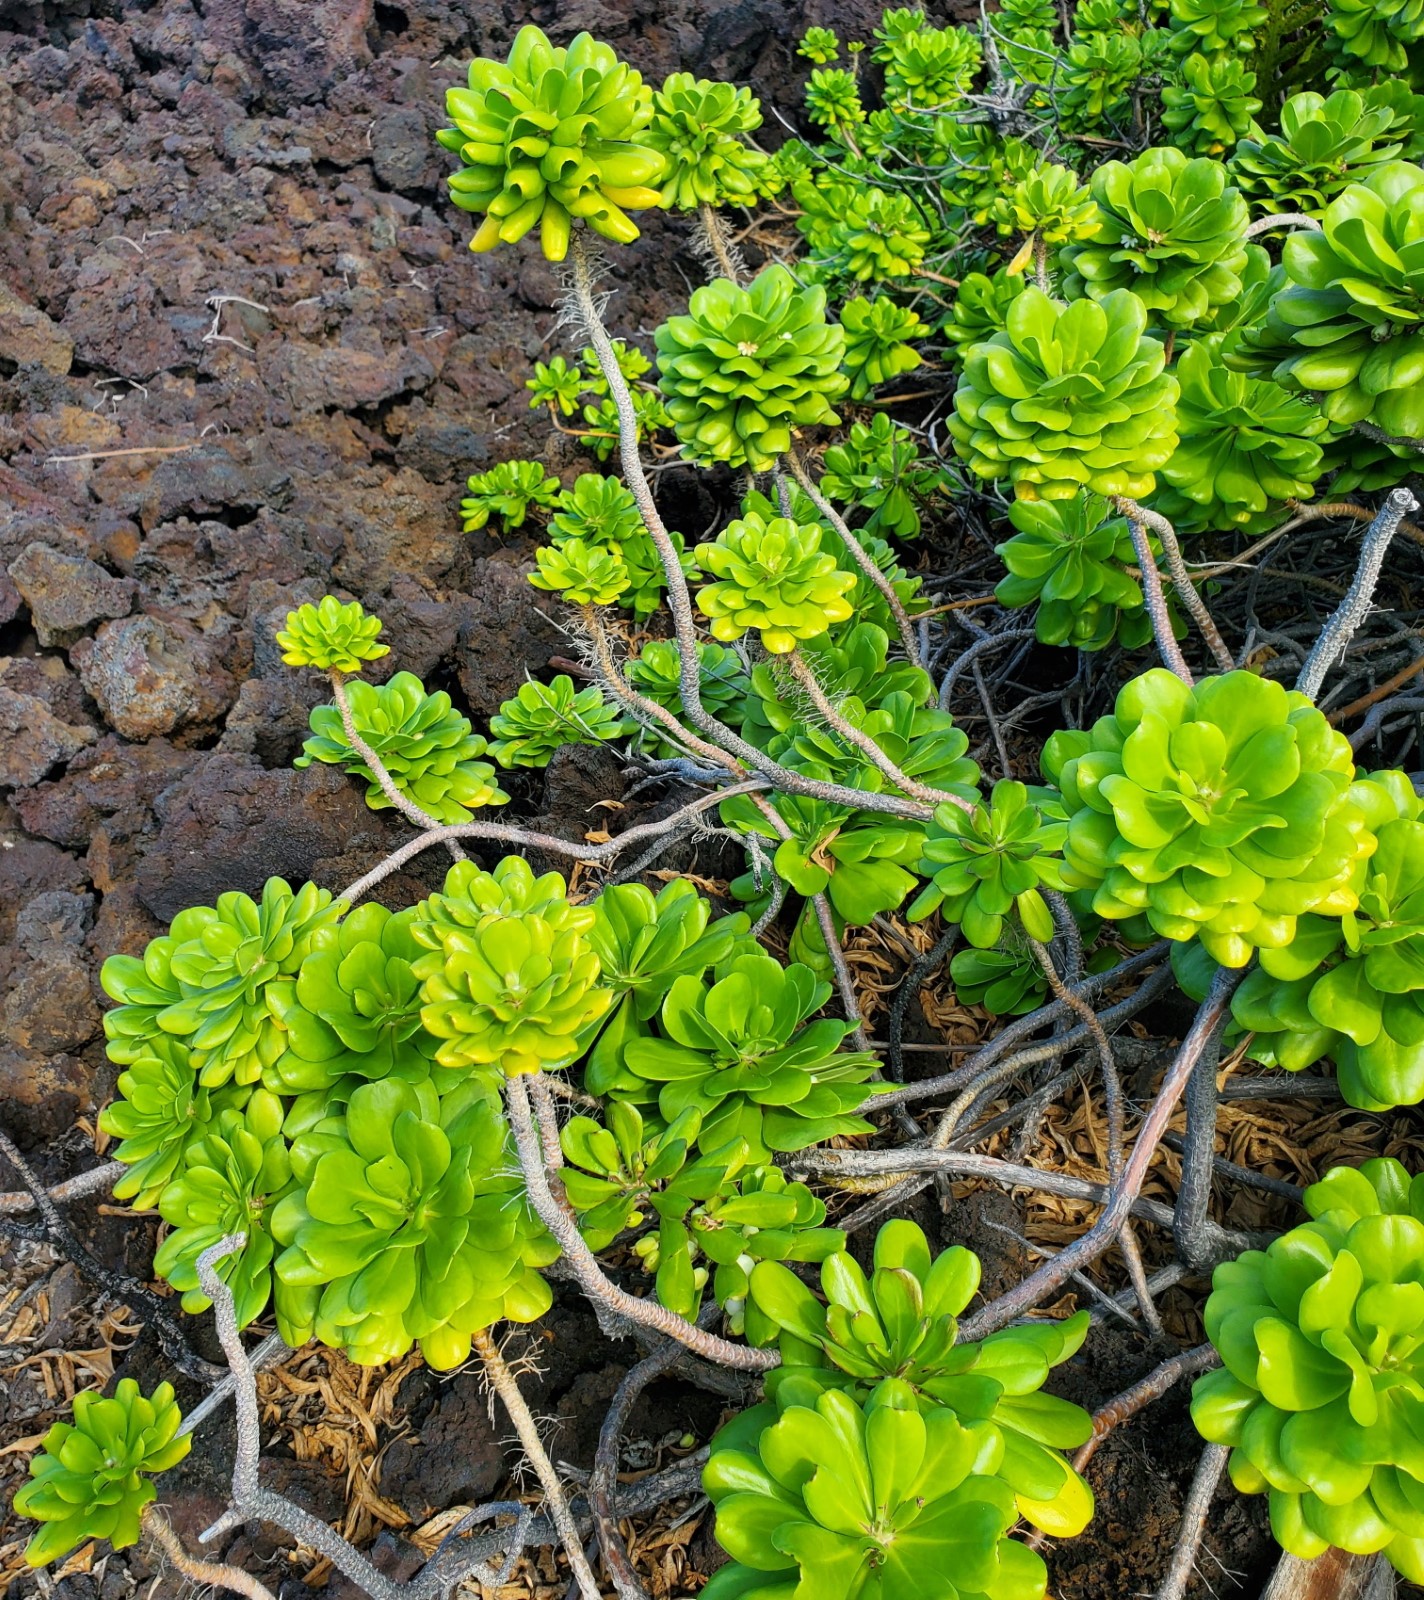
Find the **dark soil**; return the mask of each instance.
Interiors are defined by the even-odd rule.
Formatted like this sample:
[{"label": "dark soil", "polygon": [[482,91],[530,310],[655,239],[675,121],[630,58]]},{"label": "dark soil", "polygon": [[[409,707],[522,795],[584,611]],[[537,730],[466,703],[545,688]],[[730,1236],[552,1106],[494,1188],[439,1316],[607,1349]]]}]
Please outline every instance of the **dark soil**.
[{"label": "dark soil", "polygon": [[[523,21],[605,37],[654,80],[677,68],[749,82],[767,105],[796,106],[803,77],[793,39],[812,22],[865,36],[881,8],[867,0],[581,0],[519,8],[461,0],[0,0],[0,1080],[4,1124],[51,1182],[93,1162],[94,1113],[111,1092],[96,968],[109,952],[138,952],[177,910],[278,874],[337,885],[374,863],[403,831],[329,768],[290,769],[320,686],[281,667],[271,633],[290,606],[332,590],[360,598],[385,619],[398,666],[449,689],[481,728],[500,701],[566,647],[543,599],[524,582],[529,546],[460,532],[458,505],[466,475],[507,456],[534,455],[565,476],[590,464],[529,410],[524,383],[534,359],[557,350],[558,274],[530,250],[471,256],[465,219],[444,201],[441,98],[472,53],[502,53]],[[1064,1600],[1117,1600],[1154,1586],[1199,1449],[1178,1394],[1108,1443],[1092,1468],[1101,1511],[1088,1535],[1048,1556]],[[408,1375],[380,1440],[379,1492],[412,1520],[495,1493],[515,1466],[503,1417],[490,1418],[475,1375]],[[49,1309],[37,1334],[0,1353],[0,1443],[42,1432],[63,1404],[36,1352],[73,1353],[99,1340],[92,1292],[61,1259],[17,1242],[0,1259],[0,1300],[10,1284]],[[528,1338],[540,1372],[527,1380],[536,1412],[554,1420],[553,1456],[588,1467],[603,1409],[635,1352],[605,1343],[584,1307],[567,1296]],[[650,214],[641,241],[616,255],[611,320],[643,343],[699,273],[680,220]],[[626,826],[638,813],[593,810],[622,790],[618,762],[584,754],[530,780],[519,804],[556,832]],[[1257,1596],[1271,1558],[1259,1507],[1227,1493],[1215,1509],[1195,1596]],[[631,1421],[628,1465],[647,1465],[687,1434],[706,1440],[723,1402],[675,1381],[650,1389]],[[162,1490],[189,1545],[224,1503],[229,1441],[213,1426]],[[1065,1389],[1090,1405],[1126,1386],[1165,1354],[1130,1336],[1101,1334],[1062,1377]],[[1019,1222],[1014,1202],[996,1195],[921,1216],[936,1236],[980,1249],[988,1281],[1025,1270],[985,1221]],[[166,1599],[183,1588],[133,1551],[57,1583],[64,1600]],[[148,1277],[154,1223],[76,1207],[77,1230],[106,1265]],[[269,1468],[292,1495],[339,1522],[348,1487],[317,1462],[286,1459],[279,1441]],[[270,1529],[237,1534],[231,1553],[274,1582],[284,1566]],[[390,904],[406,903],[438,881],[438,860],[382,885]],[[169,1371],[146,1334],[116,1366],[151,1382]],[[697,537],[701,491],[667,474],[662,493]],[[705,1573],[719,1558],[704,1529],[690,1544],[690,1568]],[[5,1501],[21,1474],[25,1451],[0,1456]],[[663,864],[715,872],[706,844]],[[381,1558],[408,1572],[411,1552],[387,1536]],[[194,1342],[216,1354],[200,1320]]]}]

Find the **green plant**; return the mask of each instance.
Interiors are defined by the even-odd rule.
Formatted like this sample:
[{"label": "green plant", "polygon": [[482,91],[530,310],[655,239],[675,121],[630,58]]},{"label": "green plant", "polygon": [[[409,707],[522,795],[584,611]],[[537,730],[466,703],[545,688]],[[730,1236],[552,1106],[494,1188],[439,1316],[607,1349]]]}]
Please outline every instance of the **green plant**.
[{"label": "green plant", "polygon": [[1007,915],[1015,909],[1026,933],[1042,943],[1053,939],[1054,921],[1040,890],[1045,887],[1056,890],[1078,886],[1058,855],[1068,830],[1063,820],[1046,819],[1021,782],[1001,779],[994,785],[988,806],[980,802],[970,812],[950,803],[938,806],[917,868],[930,879],[906,915],[916,921],[939,909],[946,920],[958,923],[970,944],[987,949],[998,943]]},{"label": "green plant", "polygon": [[111,1154],[131,1169],[113,1184],[116,1198],[132,1201],[136,1209],[151,1209],[180,1166],[188,1147],[205,1136],[222,1110],[241,1107],[247,1091],[232,1084],[211,1091],[200,1083],[187,1046],[160,1033],[147,1041],[117,1078],[118,1097],[103,1108],[98,1122],[102,1132],[120,1141]]},{"label": "green plant", "polygon": [[992,218],[1001,234],[1020,233],[1033,236],[1046,245],[1058,246],[1091,237],[1096,228],[1098,217],[1093,198],[1071,169],[1046,161],[1015,184],[1011,190],[994,203]]},{"label": "green plant", "polygon": [[379,619],[367,614],[358,600],[343,604],[328,594],[316,606],[305,604],[288,614],[284,628],[275,635],[285,664],[296,667],[309,666],[325,671],[336,670],[346,673],[358,673],[366,662],[378,659],[389,653],[389,646],[376,642],[383,625]]},{"label": "green plant", "polygon": [[[1163,125],[1177,136],[1174,143],[1195,156],[1219,156],[1237,144],[1253,125],[1251,119],[1261,108],[1261,101],[1252,94],[1258,79],[1238,56],[1191,54],[1182,61],[1182,82],[1165,84],[1162,89]],[[1243,194],[1251,195],[1240,166],[1233,160],[1232,173]]]},{"label": "green plant", "polygon": [[[186,1043],[203,1087],[218,1087],[232,1079],[242,1085],[254,1083],[285,1048],[285,1036],[268,1003],[269,987],[293,980],[317,933],[335,922],[343,906],[326,891],[308,883],[295,893],[283,879],[268,878],[258,903],[236,890],[219,896],[216,908],[189,908],[176,916],[167,939],[153,941],[153,967],[167,968],[168,980],[178,992],[161,991],[167,1003],[148,1004],[149,989],[140,988],[139,1017],[119,1017],[110,1027],[118,1037],[140,1037],[136,1029],[150,1025]],[[112,977],[132,975],[132,967],[110,968]],[[145,975],[151,965],[145,952]]]},{"label": "green plant", "polygon": [[1362,183],[1348,185],[1323,211],[1321,231],[1293,234],[1285,243],[1282,257],[1289,284],[1272,299],[1263,330],[1249,334],[1232,349],[1231,364],[1252,367],[1274,361],[1274,378],[1289,388],[1324,394],[1320,406],[1329,420],[1344,427],[1367,419],[1393,437],[1424,438],[1424,302],[1424,169],[1404,162],[1390,162],[1374,170]]},{"label": "green plant", "polygon": [[1335,1059],[1339,1089],[1349,1103],[1374,1112],[1424,1101],[1424,820],[1424,807],[1404,772],[1385,772],[1361,779],[1349,791],[1378,843],[1373,855],[1357,862],[1351,887],[1359,906],[1340,917],[1302,916],[1290,945],[1261,952],[1261,963],[1233,995],[1233,1018],[1254,1034],[1249,1053],[1256,1059],[1297,1071],[1328,1055]]},{"label": "green plant", "polygon": [[526,381],[525,387],[531,391],[530,409],[535,410],[545,406],[565,417],[571,416],[577,408],[581,397],[588,385],[587,376],[578,365],[572,365],[561,355],[554,355],[547,363],[540,361],[535,362],[534,376]]},{"label": "green plant", "polygon": [[864,120],[864,113],[854,73],[839,68],[823,67],[812,72],[805,91],[806,116],[815,125],[843,135]]},{"label": "green plant", "polygon": [[638,74],[619,61],[610,47],[581,32],[568,47],[553,47],[540,29],[529,24],[519,30],[506,63],[480,57],[470,63],[467,87],[447,90],[446,107],[454,126],[436,134],[441,145],[459,156],[464,165],[448,179],[455,206],[485,216],[470,245],[476,252],[519,241],[538,224],[542,251],[549,260],[564,260],[575,219],[614,242],[628,243],[639,235],[626,211],[658,205],[660,195],[650,185],[660,178],[664,160],[646,136],[653,103]]},{"label": "green plant", "polygon": [[594,904],[588,942],[600,962],[600,983],[620,999],[626,998],[635,1016],[644,1021],[658,1010],[674,980],[685,975],[701,976],[710,967],[725,961],[747,932],[748,920],[742,913],[720,918],[709,927],[711,906],[686,879],[672,879],[655,896],[641,884],[616,884],[604,889]]},{"label": "green plant", "polygon": [[618,707],[607,702],[595,684],[575,691],[571,677],[561,673],[547,684],[527,680],[513,698],[504,701],[489,725],[495,737],[488,749],[502,767],[543,767],[563,745],[595,745],[625,737],[633,726]]},{"label": "green plant", "polygon": [[792,429],[839,421],[830,404],[848,387],[840,367],[844,351],[844,332],[825,318],[825,290],[815,286],[800,290],[785,267],[775,264],[765,268],[747,289],[722,278],[692,292],[688,314],[672,317],[655,331],[660,383],[677,436],[692,460],[767,470],[790,446]]},{"label": "green plant", "polygon": [[[621,561],[626,573],[626,586],[618,597],[641,617],[656,611],[667,581],[658,553],[644,525],[633,496],[618,479],[592,472],[579,475],[571,489],[562,491],[556,503],[558,507],[549,522],[549,534],[557,547],[576,539]],[[682,534],[673,531],[669,536],[678,553],[685,576],[693,572],[692,559],[684,554]]]},{"label": "green plant", "polygon": [[1239,192],[1229,186],[1222,163],[1205,158],[1191,158],[1171,147],[1153,147],[1130,163],[1107,162],[1095,170],[1089,184],[1098,212],[1095,230],[1082,242],[1065,249],[1065,291],[1070,299],[1084,293],[1098,300],[1116,290],[1131,289],[1149,311],[1168,328],[1188,330],[1218,307],[1229,304],[1241,294],[1248,209]]},{"label": "green plant", "polygon": [[[720,719],[740,713],[747,694],[748,682],[744,665],[733,650],[718,644],[699,641],[697,647],[701,702],[709,712]],[[644,644],[638,656],[625,665],[625,678],[638,693],[680,715],[683,711],[680,678],[681,655],[677,643],[671,640],[651,640]],[[655,729],[646,731],[644,737],[661,737]]]},{"label": "green plant", "polygon": [[733,1558],[703,1590],[708,1600],[791,1600],[800,1593],[835,1600],[915,1600],[926,1593],[925,1574],[934,1573],[935,1593],[947,1600],[973,1600],[989,1595],[1006,1600],[1035,1600],[1044,1593],[1047,1575],[1042,1556],[1005,1536],[1017,1518],[1013,1494],[997,1474],[1000,1457],[993,1431],[981,1425],[963,1426],[948,1409],[918,1414],[892,1379],[864,1409],[839,1392],[828,1391],[807,1405],[789,1406],[774,1420],[770,1406],[745,1413],[718,1435],[702,1481],[716,1508],[715,1536]]},{"label": "green plant", "polygon": [[913,276],[921,266],[932,235],[919,208],[909,196],[866,185],[854,187],[846,197],[846,208],[839,213],[825,252],[827,262],[859,282],[886,282]]},{"label": "green plant", "polygon": [[846,337],[843,365],[851,380],[850,397],[854,400],[866,399],[876,386],[916,369],[922,362],[922,357],[909,343],[928,332],[917,313],[899,306],[885,296],[878,296],[872,300],[856,297],[846,302],[841,311],[841,321]]},{"label": "green plant", "polygon": [[957,452],[976,476],[1010,479],[1019,499],[1071,499],[1085,488],[1099,494],[1141,496],[1153,489],[1155,470],[1166,464],[1177,444],[1175,413],[1178,385],[1165,371],[1162,345],[1146,335],[1147,312],[1140,298],[1128,290],[1115,289],[1098,300],[1079,300],[1065,308],[1034,287],[1027,287],[1009,304],[1004,331],[967,349],[949,428]]},{"label": "green plant", "polygon": [[147,1399],[133,1378],[121,1378],[112,1397],[105,1398],[90,1390],[73,1397],[73,1423],[55,1423],[44,1437],[42,1448],[29,1461],[30,1480],[15,1492],[14,1511],[43,1524],[25,1548],[25,1561],[34,1568],[63,1556],[87,1539],[107,1539],[115,1550],[138,1542],[142,1512],[157,1496],[150,1476],[175,1466],[190,1452],[193,1436],[177,1433],[182,1419],[171,1385],[162,1382]]},{"label": "green plant", "polygon": [[768,157],[746,144],[743,137],[761,125],[760,105],[749,89],[697,78],[684,72],[671,75],[653,98],[653,117],[642,139],[665,160],[660,191],[663,205],[691,211],[702,205],[745,204],[755,198],[761,169]]},{"label": "green plant", "polygon": [[1046,31],[1050,33],[1058,26],[1058,14],[1051,0],[1001,0],[998,12],[994,20],[997,27],[1011,37],[1018,37],[1030,32]]},{"label": "green plant", "polygon": [[421,1023],[421,986],[413,970],[423,951],[411,928],[416,914],[411,910],[393,914],[380,904],[365,903],[347,915],[339,925],[318,934],[300,968],[291,1005],[281,1015],[288,1034],[288,1051],[264,1076],[265,1086],[286,1094],[325,1090],[347,1073],[362,1079],[401,1078],[416,1082],[430,1076],[438,1042]]},{"label": "green plant", "polygon": [[861,531],[864,535],[884,534],[910,540],[920,532],[919,504],[945,485],[944,469],[920,456],[918,442],[912,432],[879,412],[870,423],[853,422],[848,438],[826,450],[820,487],[826,497],[870,512]]},{"label": "green plant", "polygon": [[274,1249],[270,1231],[271,1207],[289,1187],[291,1175],[288,1147],[282,1134],[283,1108],[278,1097],[258,1087],[240,1110],[220,1110],[209,1132],[185,1148],[182,1163],[158,1197],[158,1211],[172,1227],[154,1255],[154,1271],[182,1293],[182,1307],[191,1313],[206,1310],[211,1302],[198,1283],[197,1260],[202,1253],[228,1235],[245,1233],[243,1248],[217,1262],[215,1272],[231,1291],[238,1328],[246,1326],[265,1309],[272,1293],[271,1265]]},{"label": "green plant", "polygon": [[437,1097],[431,1088],[389,1080],[360,1086],[352,1093],[339,1127],[296,1143],[292,1154],[299,1185],[277,1205],[271,1227],[285,1248],[278,1260],[278,1328],[295,1347],[314,1336],[364,1365],[395,1360],[418,1342],[428,1364],[446,1371],[469,1358],[472,1335],[499,1319],[533,1322],[548,1309],[552,1297],[538,1270],[557,1256],[557,1248],[529,1210],[499,1105],[479,1089]]},{"label": "green plant", "polygon": [[441,948],[422,957],[413,968],[423,984],[421,1022],[440,1042],[435,1057],[442,1065],[466,1070],[492,1067],[508,1076],[567,1066],[587,1048],[583,1032],[602,1017],[614,999],[611,991],[599,985],[599,961],[582,928],[562,917],[550,919],[533,910],[482,919],[467,931],[446,927],[440,939]]},{"label": "green plant", "polygon": [[1410,70],[1411,62],[1407,46],[1417,44],[1424,35],[1424,8],[1414,0],[1328,0],[1326,19],[1341,54],[1350,68],[1363,67],[1401,73]]},{"label": "green plant", "polygon": [[426,950],[444,953],[451,940],[463,940],[491,921],[533,913],[555,928],[587,932],[596,918],[592,907],[569,904],[565,880],[555,871],[536,876],[522,857],[510,856],[502,858],[490,872],[467,860],[453,864],[447,872],[441,891],[418,903],[410,927],[411,936]]},{"label": "green plant", "polygon": [[1313,1220],[1287,1231],[1264,1251],[1252,1250],[1216,1268],[1205,1314],[1207,1332],[1225,1366],[1196,1380],[1192,1400],[1192,1420],[1207,1440],[1232,1447],[1228,1471],[1242,1493],[1269,1493],[1271,1531],[1287,1551],[1309,1561],[1333,1545],[1359,1554],[1381,1551],[1409,1581],[1424,1581],[1424,1482],[1414,1421],[1424,1394],[1419,1327],[1424,1305],[1424,1228],[1419,1183],[1394,1159],[1332,1169],[1305,1192],[1304,1205]]},{"label": "green plant", "polygon": [[941,322],[941,331],[952,347],[948,354],[951,361],[959,359],[965,348],[985,341],[1006,328],[1009,308],[1026,284],[1025,277],[1009,274],[1001,268],[990,275],[979,272],[966,273],[962,279],[948,316]]},{"label": "green plant", "polygon": [[814,26],[807,28],[798,45],[796,53],[818,65],[826,65],[838,59],[840,46],[839,38],[831,28]]},{"label": "green plant", "polygon": [[631,579],[621,554],[573,537],[556,546],[539,548],[536,552],[537,570],[529,575],[529,582],[540,590],[562,594],[570,603],[579,606],[610,606],[626,595]]},{"label": "green plant", "polygon": [[1061,1323],[1044,1322],[1008,1328],[978,1343],[958,1344],[958,1316],[978,1289],[981,1265],[973,1253],[957,1245],[933,1257],[922,1229],[901,1218],[880,1226],[869,1277],[844,1250],[826,1257],[819,1277],[826,1305],[790,1271],[776,1262],[757,1266],[752,1273],[752,1299],[780,1332],[782,1363],[767,1380],[768,1395],[780,1407],[810,1404],[818,1391],[838,1390],[871,1405],[885,1380],[902,1386],[904,1398],[929,1418],[945,1408],[969,1426],[992,1426],[1004,1445],[995,1470],[1013,1492],[1020,1513],[1042,1531],[1057,1535],[1080,1532],[1092,1515],[1092,1491],[1057,1451],[1083,1443],[1091,1432],[1091,1420],[1078,1405],[1038,1392],[1051,1370],[1079,1349],[1089,1326],[1085,1312]]},{"label": "green plant", "polygon": [[508,529],[521,527],[532,509],[547,509],[555,504],[560,488],[558,480],[547,475],[540,463],[526,460],[510,460],[499,464],[485,472],[471,476],[468,481],[469,497],[461,502],[464,531],[468,533],[484,528],[492,515],[498,515]]},{"label": "green plant", "polygon": [[737,1137],[745,1141],[753,1161],[766,1161],[769,1151],[797,1150],[839,1134],[867,1132],[871,1125],[853,1114],[865,1097],[864,1081],[879,1065],[871,1054],[839,1050],[854,1024],[827,1018],[807,1022],[824,1005],[831,989],[802,964],[782,965],[761,953],[732,957],[709,987],[700,976],[682,975],[671,984],[659,1013],[660,1036],[633,1037],[624,1048],[624,1061],[630,1072],[658,1087],[658,1110],[668,1122],[690,1107],[703,1116],[697,1147],[709,1152]]},{"label": "green plant", "polygon": [[1015,608],[1037,604],[1034,629],[1041,643],[1099,650],[1118,639],[1127,647],[1138,647],[1152,636],[1139,584],[1126,570],[1136,559],[1128,520],[1110,515],[1108,502],[1098,495],[1084,494],[1070,500],[1016,500],[1008,509],[1016,534],[994,548],[1009,572],[996,586],[995,597],[1001,604]]},{"label": "green plant", "polygon": [[1342,88],[1328,97],[1309,91],[1293,94],[1280,106],[1280,133],[1269,134],[1253,123],[1249,136],[1241,139],[1229,164],[1233,180],[1258,208],[1268,211],[1300,211],[1316,215],[1350,183],[1361,181],[1370,170],[1400,154],[1401,144],[1389,141],[1396,128],[1396,113],[1388,106],[1371,104],[1357,91]]},{"label": "green plant", "polygon": [[698,589],[697,606],[711,619],[714,638],[732,643],[755,627],[765,650],[782,655],[795,649],[799,641],[813,638],[852,614],[845,594],[854,580],[837,567],[833,556],[822,550],[820,524],[799,524],[784,517],[765,518],[751,511],[722,530],[715,541],[696,547],[697,562],[715,580]]},{"label": "green plant", "polygon": [[1202,341],[1183,352],[1175,367],[1180,387],[1177,415],[1180,443],[1160,472],[1169,491],[1159,494],[1157,503],[1181,531],[1214,530],[1235,524],[1257,533],[1277,524],[1282,500],[1309,499],[1323,470],[1320,438],[1329,425],[1312,405],[1268,379],[1257,379],[1229,370],[1208,343]]},{"label": "green plant", "polygon": [[[375,753],[400,792],[440,824],[468,822],[477,808],[507,803],[509,797],[497,784],[494,767],[478,758],[486,754],[487,740],[474,733],[470,721],[455,709],[445,691],[428,692],[413,674],[401,671],[381,686],[356,679],[346,689],[352,721],[359,736]],[[366,804],[375,811],[393,805],[376,775],[348,739],[340,710],[334,704],[315,707],[309,717],[312,733],[293,765],[303,769],[314,761],[337,765],[367,781]]]},{"label": "green plant", "polygon": [[1055,733],[1043,750],[1043,770],[1061,788],[1069,822],[1064,858],[1083,881],[1097,884],[1091,908],[1102,917],[1118,920],[1144,913],[1157,934],[1176,941],[1198,938],[1211,957],[1226,966],[1243,967],[1257,949],[1288,946],[1304,913],[1340,914],[1352,908],[1351,869],[1372,844],[1363,815],[1345,793],[1354,773],[1348,743],[1305,696],[1241,670],[1203,679],[1193,688],[1159,667],[1131,680],[1117,696],[1114,712],[1083,733]]},{"label": "green plant", "polygon": [[896,108],[934,109],[956,102],[971,85],[982,64],[982,52],[976,35],[964,27],[933,28],[920,26],[887,42],[875,55],[885,66],[885,91],[888,104]]},{"label": "green plant", "polygon": [[1255,46],[1254,34],[1268,21],[1267,9],[1253,0],[1170,0],[1171,47],[1176,53],[1207,58],[1223,52],[1250,52]]},{"label": "green plant", "polygon": [[969,948],[957,952],[948,964],[956,995],[960,1003],[981,1005],[993,1016],[1014,1016],[1034,1010],[1043,1003],[1048,991],[1047,977],[1028,947],[1002,946],[987,950]]},{"label": "green plant", "polygon": [[1068,50],[1059,78],[1064,87],[1061,103],[1066,123],[1075,130],[1086,131],[1130,117],[1129,92],[1143,76],[1143,52],[1141,42],[1131,34],[1114,32],[1075,37]]}]

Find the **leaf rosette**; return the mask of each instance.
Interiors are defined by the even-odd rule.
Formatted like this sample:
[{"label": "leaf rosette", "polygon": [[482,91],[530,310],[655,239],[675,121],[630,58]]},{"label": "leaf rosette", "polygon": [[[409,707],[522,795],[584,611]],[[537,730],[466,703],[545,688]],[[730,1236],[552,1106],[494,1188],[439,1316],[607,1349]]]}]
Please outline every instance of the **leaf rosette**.
[{"label": "leaf rosette", "polygon": [[343,604],[332,596],[325,596],[318,605],[305,604],[288,614],[284,628],[275,635],[285,664],[358,674],[365,663],[387,655],[390,647],[376,640],[383,626],[379,619],[368,614],[357,600]]},{"label": "leaf rosette", "polygon": [[746,144],[744,136],[761,126],[760,104],[748,88],[696,78],[690,72],[673,73],[653,96],[652,118],[642,140],[663,157],[664,171],[659,181],[662,205],[692,211],[702,205],[747,204],[754,200],[767,156]]},{"label": "leaf rosette", "polygon": [[755,628],[765,649],[774,654],[790,653],[800,641],[814,638],[852,615],[847,593],[854,581],[821,546],[822,531],[819,523],[797,523],[786,517],[765,518],[750,511],[724,528],[715,541],[695,547],[697,563],[715,580],[698,589],[697,605],[711,620],[714,638],[729,644]]}]

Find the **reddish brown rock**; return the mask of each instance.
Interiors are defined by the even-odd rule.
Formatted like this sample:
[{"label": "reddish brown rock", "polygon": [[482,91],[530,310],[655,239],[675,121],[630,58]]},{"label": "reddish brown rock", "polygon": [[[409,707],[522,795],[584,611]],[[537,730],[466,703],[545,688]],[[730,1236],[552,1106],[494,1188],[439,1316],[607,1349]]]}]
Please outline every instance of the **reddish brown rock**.
[{"label": "reddish brown rock", "polygon": [[90,624],[98,620],[125,617],[131,609],[137,586],[132,579],[114,577],[88,558],[64,553],[38,541],[30,543],[9,565],[10,578],[28,606],[39,642],[43,647],[68,646],[80,638]]}]

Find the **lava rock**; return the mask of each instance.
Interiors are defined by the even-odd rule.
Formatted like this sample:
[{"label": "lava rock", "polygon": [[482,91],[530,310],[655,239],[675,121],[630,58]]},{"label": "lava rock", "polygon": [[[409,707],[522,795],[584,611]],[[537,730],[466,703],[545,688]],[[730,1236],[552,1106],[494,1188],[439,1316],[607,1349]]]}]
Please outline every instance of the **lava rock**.
[{"label": "lava rock", "polygon": [[401,1436],[392,1441],[382,1457],[381,1492],[419,1520],[457,1503],[475,1505],[493,1498],[504,1478],[517,1464],[517,1456],[506,1457],[490,1417],[481,1377],[475,1372],[462,1373],[441,1387],[441,1398],[420,1427],[419,1437]]},{"label": "lava rock", "polygon": [[98,620],[125,617],[131,609],[137,586],[131,578],[116,578],[88,558],[66,554],[38,541],[30,543],[10,565],[10,578],[28,606],[41,647],[68,646],[80,639],[89,625]]},{"label": "lava rock", "polygon": [[567,642],[547,613],[538,592],[529,584],[525,571],[509,562],[491,558],[477,562],[471,590],[476,606],[462,626],[459,637],[459,679],[471,712],[487,721],[528,677],[548,677],[548,658],[566,648]]},{"label": "lava rock", "polygon": [[0,358],[21,365],[33,363],[61,376],[70,372],[74,353],[74,341],[42,311],[25,302],[4,281],[0,279]]},{"label": "lava rock", "polygon": [[184,624],[142,615],[104,624],[92,640],[83,640],[71,653],[85,687],[98,704],[108,724],[127,739],[142,740],[169,733],[182,724],[212,724],[235,698],[237,684],[213,659],[223,651],[220,640],[205,646],[202,636]]},{"label": "lava rock", "polygon": [[56,718],[41,699],[0,686],[0,788],[10,787],[23,788],[41,781],[57,766],[69,760],[94,740],[93,729],[63,722]]}]

